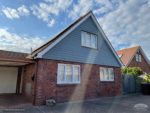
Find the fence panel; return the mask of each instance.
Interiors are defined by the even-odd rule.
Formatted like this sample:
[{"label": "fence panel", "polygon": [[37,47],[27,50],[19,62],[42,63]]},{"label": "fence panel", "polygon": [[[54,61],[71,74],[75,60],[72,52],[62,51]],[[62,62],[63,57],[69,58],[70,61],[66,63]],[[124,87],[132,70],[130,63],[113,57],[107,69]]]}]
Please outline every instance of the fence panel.
[{"label": "fence panel", "polygon": [[130,75],[122,75],[122,83],[123,93],[135,93],[140,92],[140,85],[137,81],[135,77]]}]

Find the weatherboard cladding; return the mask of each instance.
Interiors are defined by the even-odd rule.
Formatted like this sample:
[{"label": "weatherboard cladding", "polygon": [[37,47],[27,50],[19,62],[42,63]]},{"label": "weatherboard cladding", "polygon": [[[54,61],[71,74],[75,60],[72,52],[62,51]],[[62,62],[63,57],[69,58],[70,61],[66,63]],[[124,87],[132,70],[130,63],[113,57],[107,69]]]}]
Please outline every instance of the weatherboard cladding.
[{"label": "weatherboard cladding", "polygon": [[64,34],[66,33],[64,32],[66,32],[70,29],[71,29],[83,19],[88,15],[93,12],[90,11],[89,12],[82,16],[74,22],[71,24],[61,32],[59,33],[49,41],[43,45],[32,52],[31,55],[27,56],[30,58],[34,57],[39,53],[45,49],[54,42],[61,36]]},{"label": "weatherboard cladding", "polygon": [[[73,31],[66,37],[55,46],[51,49],[45,54],[44,53],[43,58],[48,59],[58,60],[71,61],[84,63],[95,64],[113,66],[120,67],[120,65],[118,61],[111,50],[107,43],[105,41],[100,32],[93,21],[91,17],[90,17],[81,24]],[[86,47],[82,47],[81,44],[81,31],[86,31],[97,35],[98,37],[98,49],[91,49]]]}]

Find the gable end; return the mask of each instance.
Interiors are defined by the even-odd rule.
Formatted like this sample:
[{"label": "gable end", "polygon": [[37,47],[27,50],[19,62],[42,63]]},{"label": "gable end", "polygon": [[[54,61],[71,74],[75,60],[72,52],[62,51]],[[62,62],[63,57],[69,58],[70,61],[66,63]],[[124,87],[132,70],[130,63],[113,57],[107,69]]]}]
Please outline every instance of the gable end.
[{"label": "gable end", "polygon": [[112,46],[110,42],[103,31],[98,22],[96,19],[96,17],[92,14],[94,13],[89,13],[88,15],[84,17],[81,21],[74,26],[61,36],[54,42],[51,44],[46,48],[42,51],[38,53],[37,58],[43,58],[44,53],[45,54],[51,49],[55,46],[61,41],[63,40],[61,39],[63,39],[68,35],[82,23],[90,17],[91,17],[91,18],[102,35],[102,36],[106,42],[108,46],[113,54],[115,58],[120,65],[121,67],[122,65],[122,63],[119,58],[116,52]]}]

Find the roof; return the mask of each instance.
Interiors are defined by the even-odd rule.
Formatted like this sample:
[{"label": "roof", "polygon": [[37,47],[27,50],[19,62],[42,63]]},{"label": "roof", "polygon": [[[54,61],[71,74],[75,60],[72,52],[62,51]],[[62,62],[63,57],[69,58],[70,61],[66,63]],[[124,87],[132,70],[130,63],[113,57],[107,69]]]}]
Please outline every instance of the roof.
[{"label": "roof", "polygon": [[24,64],[31,63],[32,61],[32,60],[25,58],[29,55],[27,53],[15,52],[10,51],[0,50],[0,62],[1,62],[0,65],[3,65],[1,64],[2,62],[5,63],[3,62],[7,63],[6,62],[8,63],[8,61],[10,65],[10,62],[18,62]]},{"label": "roof", "polygon": [[134,47],[122,49],[122,50],[117,51],[117,53],[120,57],[121,60],[125,66],[128,66],[137,52],[139,50],[141,50],[141,52],[149,65],[149,61],[141,47],[142,46],[134,46]]},{"label": "roof", "polygon": [[103,34],[101,35],[105,38],[104,39],[112,51],[112,52],[119,63],[121,67],[122,65],[122,63],[117,54],[115,50],[105,34],[98,22],[96,18],[92,12],[93,11],[89,11],[89,12],[82,16],[73,23],[70,25],[65,29],[57,35],[55,36],[49,41],[42,46],[32,52],[28,57],[29,58],[42,58],[43,55],[52,48],[64,38],[71,32],[76,28],[83,22],[88,18],[91,17],[101,33]]},{"label": "roof", "polygon": [[32,54],[27,57],[31,58],[34,57],[40,52],[46,48],[51,44],[54,42],[61,36],[74,26],[78,23],[85,17],[90,13],[92,12],[90,10],[89,12],[82,16],[74,22],[71,24],[66,28],[59,33],[55,36],[52,38],[50,39],[52,40],[50,40],[35,50],[31,53]]}]

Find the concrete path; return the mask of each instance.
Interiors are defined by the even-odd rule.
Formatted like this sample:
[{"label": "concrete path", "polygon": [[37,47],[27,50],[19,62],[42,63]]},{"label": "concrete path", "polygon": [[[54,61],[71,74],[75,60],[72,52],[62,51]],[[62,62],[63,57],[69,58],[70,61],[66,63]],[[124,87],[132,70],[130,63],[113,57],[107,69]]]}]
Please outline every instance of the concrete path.
[{"label": "concrete path", "polygon": [[[58,104],[57,105],[53,107],[45,106],[33,106],[30,104],[26,104],[16,107],[18,106],[13,107],[12,111],[9,111],[10,108],[6,109],[2,109],[1,108],[0,113],[37,113],[150,113],[150,96],[145,96],[137,94],[135,95],[131,95],[116,97],[107,97],[94,100],[83,102],[68,103]],[[18,108],[18,112],[17,110]]]}]

